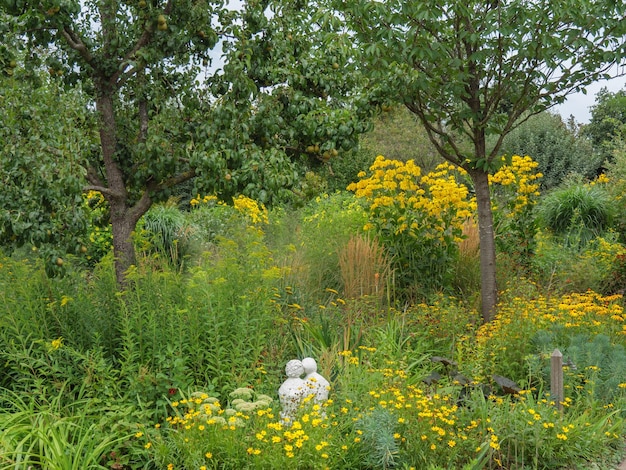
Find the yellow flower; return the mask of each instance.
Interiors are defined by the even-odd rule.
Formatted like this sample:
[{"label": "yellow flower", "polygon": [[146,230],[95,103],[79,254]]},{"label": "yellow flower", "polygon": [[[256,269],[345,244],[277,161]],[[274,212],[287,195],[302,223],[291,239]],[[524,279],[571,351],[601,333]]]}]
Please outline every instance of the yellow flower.
[{"label": "yellow flower", "polygon": [[62,347],[63,345],[63,339],[64,338],[60,337],[56,339],[51,341],[51,345],[52,349],[56,350]]},{"label": "yellow flower", "polygon": [[211,459],[213,456],[214,455],[210,452],[208,452],[204,454],[206,455],[204,456],[208,459]]}]

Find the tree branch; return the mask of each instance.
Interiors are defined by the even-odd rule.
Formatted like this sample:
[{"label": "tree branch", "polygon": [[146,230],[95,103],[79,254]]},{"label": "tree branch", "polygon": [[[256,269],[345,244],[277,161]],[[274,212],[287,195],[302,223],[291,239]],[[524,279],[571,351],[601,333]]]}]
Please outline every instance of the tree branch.
[{"label": "tree branch", "polygon": [[110,188],[104,186],[92,185],[88,185],[83,188],[83,192],[90,191],[97,191],[102,193],[102,194],[110,196],[116,198],[114,197],[119,197],[121,196],[118,192],[114,191]]},{"label": "tree branch", "polygon": [[66,41],[71,48],[77,51],[84,60],[91,66],[95,69],[94,62],[94,57],[78,35],[68,26],[64,26],[64,28],[59,31]]},{"label": "tree branch", "polygon": [[103,187],[105,186],[103,182],[100,178],[97,173],[97,171],[94,167],[90,165],[87,169],[87,173],[86,177],[89,182],[93,185],[96,186]]}]

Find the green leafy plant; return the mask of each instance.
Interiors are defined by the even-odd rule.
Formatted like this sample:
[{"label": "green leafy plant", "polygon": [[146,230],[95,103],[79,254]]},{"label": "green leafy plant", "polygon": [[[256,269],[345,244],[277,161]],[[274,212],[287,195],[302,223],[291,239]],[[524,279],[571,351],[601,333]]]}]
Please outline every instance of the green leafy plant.
[{"label": "green leafy plant", "polygon": [[192,230],[186,222],[185,216],[179,209],[175,201],[171,200],[165,203],[152,206],[137,225],[137,231],[145,241],[135,241],[147,254],[154,252],[170,262],[176,269],[181,269],[190,249],[190,240],[193,235]]},{"label": "green leafy plant", "polygon": [[356,425],[362,430],[362,446],[364,457],[364,463],[373,468],[378,468],[386,470],[397,466],[397,459],[399,451],[399,446],[397,441],[394,437],[397,425],[397,419],[389,410],[382,408],[376,408],[363,417]]}]

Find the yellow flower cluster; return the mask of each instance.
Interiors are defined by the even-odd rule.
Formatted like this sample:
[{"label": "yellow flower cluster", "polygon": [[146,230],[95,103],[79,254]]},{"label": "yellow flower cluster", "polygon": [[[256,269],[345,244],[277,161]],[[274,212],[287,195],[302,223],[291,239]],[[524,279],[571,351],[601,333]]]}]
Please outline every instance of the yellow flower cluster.
[{"label": "yellow flower cluster", "polygon": [[269,224],[268,216],[268,212],[265,206],[261,203],[242,195],[232,199],[233,200],[234,207],[242,214],[248,217],[254,224],[260,223]]},{"label": "yellow flower cluster", "polygon": [[515,189],[515,194],[513,204],[511,217],[520,212],[529,205],[534,204],[533,199],[539,196],[539,187],[538,180],[544,176],[540,173],[535,171],[538,166],[538,162],[534,161],[528,156],[513,155],[511,159],[511,163],[504,165],[493,175],[489,175],[490,184],[495,184],[507,187],[511,187]]},{"label": "yellow flower cluster", "polygon": [[199,194],[195,197],[190,200],[190,205],[193,207],[198,206],[202,204],[208,204],[212,202],[218,203],[218,199],[217,196],[211,195],[207,195],[203,197],[202,198]]},{"label": "yellow flower cluster", "polygon": [[[253,224],[261,223],[268,224],[268,212],[266,208],[263,204],[245,196],[241,195],[233,198],[233,206],[238,212],[247,217],[248,217]],[[211,204],[215,205],[226,206],[225,202],[221,201],[214,195],[207,195],[203,197],[199,194],[190,200],[190,205],[193,207],[198,207]]]},{"label": "yellow flower cluster", "polygon": [[557,324],[567,329],[594,334],[622,331],[626,332],[625,315],[622,307],[619,303],[621,295],[605,296],[589,291],[585,293],[574,293],[565,295],[561,297],[549,298],[540,296],[534,300],[515,298],[505,305],[501,305],[497,315],[494,320],[481,326],[477,334],[477,344],[482,345],[488,343],[492,338],[506,337],[509,343],[514,341],[519,334],[528,334],[528,327],[521,328],[521,324],[527,324],[535,331],[547,329],[552,325]]},{"label": "yellow flower cluster", "polygon": [[378,156],[370,169],[371,174],[368,178],[365,172],[359,173],[359,181],[349,185],[347,189],[354,192],[357,197],[366,198],[370,211],[380,223],[396,223],[396,234],[421,230],[428,222],[437,232],[442,232],[452,226],[460,230],[464,221],[471,216],[475,208],[475,202],[469,198],[468,187],[456,181],[453,171],[463,174],[463,170],[446,163],[440,165],[432,172],[426,175],[421,175],[421,169],[411,160],[405,162],[389,160],[382,156]]}]

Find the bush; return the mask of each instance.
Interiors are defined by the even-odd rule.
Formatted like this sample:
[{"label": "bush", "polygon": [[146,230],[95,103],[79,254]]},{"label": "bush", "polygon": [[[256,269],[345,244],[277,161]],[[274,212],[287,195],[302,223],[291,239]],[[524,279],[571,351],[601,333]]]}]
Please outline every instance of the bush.
[{"label": "bush", "polygon": [[370,177],[364,172],[360,174],[361,180],[347,188],[365,201],[368,209],[369,222],[366,227],[372,231],[386,249],[394,270],[395,285],[404,299],[414,300],[450,287],[464,222],[471,217],[475,204],[470,198],[468,188],[456,179],[462,171],[447,163],[438,166],[435,171],[424,175],[411,159],[406,163],[395,160],[388,160],[380,155],[370,169]]},{"label": "bush", "polygon": [[537,248],[531,264],[533,270],[539,281],[544,285],[546,290],[558,293],[594,291],[606,294],[614,294],[622,291],[626,285],[626,271],[624,271],[624,259],[626,255],[626,247],[617,241],[617,234],[609,232],[603,237],[595,238],[580,248],[578,240],[573,244],[571,238],[564,241],[561,237],[550,236],[540,233],[538,237]]}]

